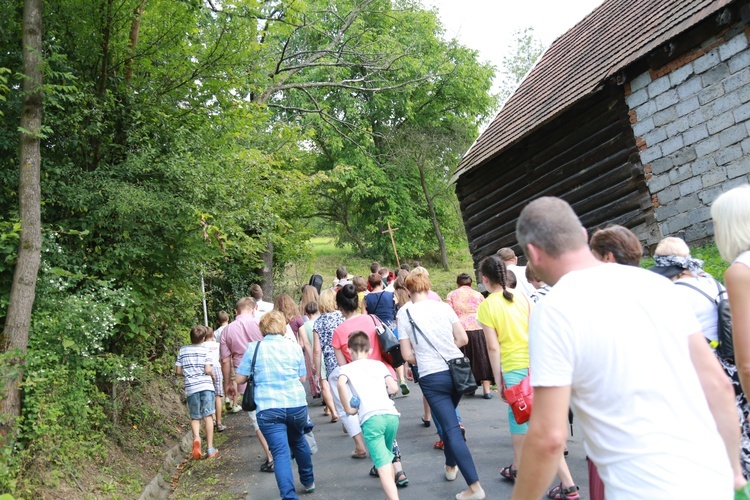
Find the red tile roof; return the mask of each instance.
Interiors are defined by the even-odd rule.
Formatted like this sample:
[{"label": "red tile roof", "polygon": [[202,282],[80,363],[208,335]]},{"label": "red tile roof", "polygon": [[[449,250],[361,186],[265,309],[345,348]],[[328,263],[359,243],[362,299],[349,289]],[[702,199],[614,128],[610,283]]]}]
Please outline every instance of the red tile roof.
[{"label": "red tile roof", "polygon": [[491,159],[564,111],[577,101],[593,92],[610,77],[728,4],[733,0],[607,0],[566,33],[553,42],[488,127],[480,136],[461,160],[454,175],[454,179]]}]

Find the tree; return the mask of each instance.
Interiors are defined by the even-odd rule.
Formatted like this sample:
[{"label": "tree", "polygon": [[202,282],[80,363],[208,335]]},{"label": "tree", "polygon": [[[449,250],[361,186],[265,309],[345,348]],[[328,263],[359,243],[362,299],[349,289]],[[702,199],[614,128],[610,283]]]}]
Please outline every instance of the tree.
[{"label": "tree", "polygon": [[40,181],[41,163],[40,140],[42,133],[42,115],[43,111],[42,90],[43,61],[42,56],[42,0],[24,0],[23,16],[23,110],[20,122],[20,144],[19,163],[20,169],[18,197],[21,222],[20,241],[3,333],[3,351],[12,355],[7,361],[1,407],[0,434],[7,437],[21,411],[20,382],[23,375],[22,362],[27,349],[29,329],[39,267],[42,241],[41,232],[41,185]]},{"label": "tree", "polygon": [[543,52],[544,47],[541,41],[536,37],[533,26],[513,31],[514,42],[508,46],[508,55],[503,56],[500,72],[499,95],[499,102],[504,103],[512,94],[516,89],[522,80],[531,69]]}]

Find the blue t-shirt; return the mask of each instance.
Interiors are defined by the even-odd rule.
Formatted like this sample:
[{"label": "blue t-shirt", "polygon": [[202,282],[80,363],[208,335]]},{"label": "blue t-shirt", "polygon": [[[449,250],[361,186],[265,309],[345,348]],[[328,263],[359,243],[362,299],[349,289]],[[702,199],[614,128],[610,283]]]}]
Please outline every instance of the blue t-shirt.
[{"label": "blue t-shirt", "polygon": [[376,315],[383,323],[387,324],[390,328],[394,328],[395,324],[395,313],[394,296],[393,292],[385,291],[372,293],[365,296],[366,309],[367,313]]}]

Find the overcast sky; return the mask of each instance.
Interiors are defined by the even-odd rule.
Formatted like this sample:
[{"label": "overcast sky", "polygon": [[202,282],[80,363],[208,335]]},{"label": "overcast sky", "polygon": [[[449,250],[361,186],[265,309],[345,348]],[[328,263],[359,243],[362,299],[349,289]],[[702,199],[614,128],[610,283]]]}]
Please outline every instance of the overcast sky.
[{"label": "overcast sky", "polygon": [[547,47],[558,37],[582,19],[603,1],[601,0],[439,0],[421,0],[426,7],[436,7],[439,11],[448,39],[456,38],[464,45],[479,51],[481,59],[491,61],[499,70],[503,58],[507,53],[513,40],[513,31],[532,26],[537,36]]}]

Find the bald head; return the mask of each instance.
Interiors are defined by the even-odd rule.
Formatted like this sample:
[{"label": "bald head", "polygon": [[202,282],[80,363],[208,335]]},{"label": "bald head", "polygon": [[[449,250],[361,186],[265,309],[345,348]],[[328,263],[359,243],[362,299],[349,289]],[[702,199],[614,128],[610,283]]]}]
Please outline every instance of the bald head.
[{"label": "bald head", "polygon": [[532,244],[542,250],[555,259],[565,253],[577,250],[587,245],[586,234],[577,216],[569,204],[563,200],[555,197],[543,197],[530,202],[522,211],[516,226],[516,237],[522,249],[526,250],[528,244]]}]

